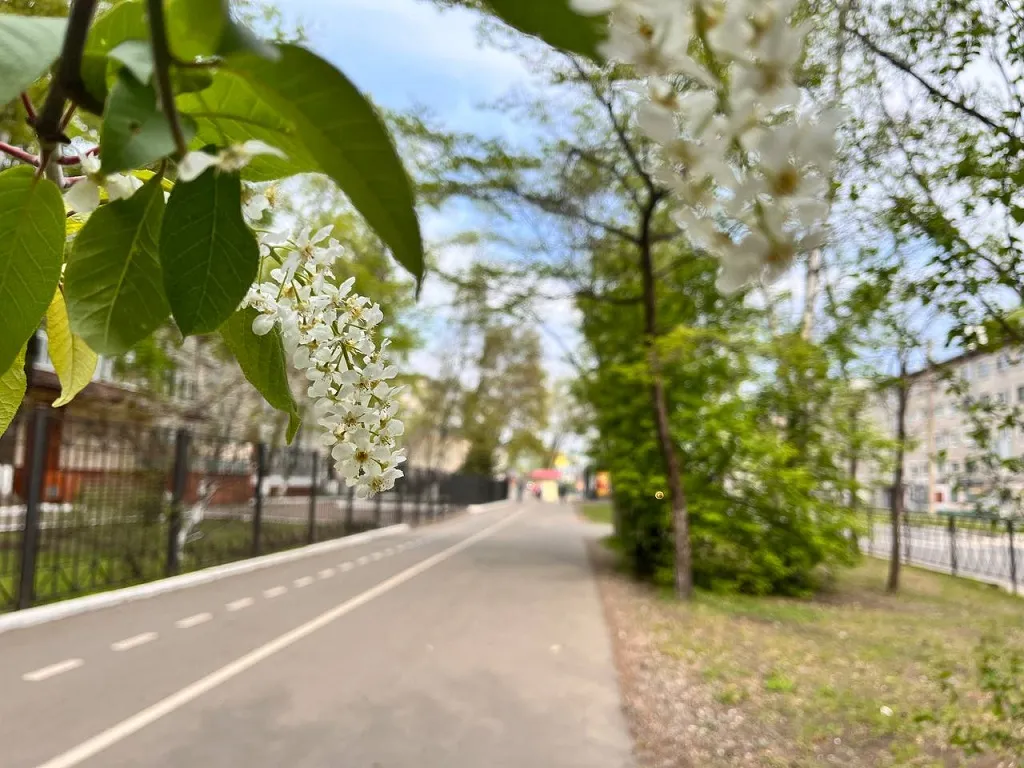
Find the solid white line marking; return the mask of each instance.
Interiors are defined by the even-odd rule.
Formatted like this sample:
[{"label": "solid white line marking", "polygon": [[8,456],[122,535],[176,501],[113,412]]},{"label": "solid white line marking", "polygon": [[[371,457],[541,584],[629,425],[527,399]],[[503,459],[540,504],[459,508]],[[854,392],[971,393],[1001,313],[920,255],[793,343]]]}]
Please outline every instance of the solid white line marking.
[{"label": "solid white line marking", "polygon": [[177,628],[186,629],[205,623],[213,618],[212,613],[204,612],[179,620],[175,624]]},{"label": "solid white line marking", "polygon": [[226,604],[227,611],[233,612],[252,606],[254,602],[253,598],[249,597],[244,597]]},{"label": "solid white line marking", "polygon": [[334,576],[336,571],[332,568],[326,568],[318,572],[319,578],[326,579]]},{"label": "solid white line marking", "polygon": [[73,768],[230,680],[270,657],[284,650],[358,608],[445,561],[483,539],[510,525],[527,510],[522,508],[493,525],[387,579],[353,598],[332,608],[309,621],[255,649],[156,703],[46,762],[36,768]]},{"label": "solid white line marking", "polygon": [[272,599],[282,595],[287,592],[287,588],[283,586],[276,586],[263,591],[264,598]]},{"label": "solid white line marking", "polygon": [[312,577],[306,576],[294,580],[293,585],[297,588],[302,588],[307,586],[313,583],[314,579]]},{"label": "solid white line marking", "polygon": [[373,561],[378,561],[378,560],[382,559],[383,555],[381,552],[374,552],[371,557]]},{"label": "solid white line marking", "polygon": [[370,561],[370,558],[366,556],[361,556],[363,557],[358,558],[356,562],[358,566],[359,565],[364,565]]},{"label": "solid white line marking", "polygon": [[75,669],[83,665],[83,660],[75,658],[66,660],[22,675],[23,680],[29,682],[40,682],[55,676]]},{"label": "solid white line marking", "polygon": [[159,635],[155,632],[146,632],[111,644],[111,650],[119,652],[129,650],[155,640]]},{"label": "solid white line marking", "polygon": [[346,572],[351,570],[355,567],[352,562],[344,562],[339,565],[340,571]]}]

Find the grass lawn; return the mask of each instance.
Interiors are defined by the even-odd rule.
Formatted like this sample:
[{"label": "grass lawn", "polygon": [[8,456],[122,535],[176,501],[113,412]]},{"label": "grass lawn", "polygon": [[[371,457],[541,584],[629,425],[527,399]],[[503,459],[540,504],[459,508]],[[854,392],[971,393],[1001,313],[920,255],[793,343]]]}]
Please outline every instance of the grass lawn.
[{"label": "grass lawn", "polygon": [[[841,574],[833,589],[811,601],[700,594],[690,606],[633,583],[608,568],[600,568],[602,590],[612,630],[627,708],[643,768],[678,766],[885,766],[1024,766],[1024,667],[1009,669],[1010,653],[1024,651],[1024,601],[992,588],[924,571],[905,569],[902,594],[893,597],[884,592],[886,563],[869,559],[856,569]],[[1020,708],[1013,745],[974,755],[954,744],[956,723],[1002,727],[983,710],[991,695],[983,690],[979,666],[979,642],[989,636],[996,667],[1003,670],[987,677],[1004,687]],[[954,708],[941,680],[946,673],[960,695]]]},{"label": "grass lawn", "polygon": [[609,501],[582,502],[580,511],[585,517],[594,522],[599,523],[611,523],[613,518],[613,512],[612,505]]}]

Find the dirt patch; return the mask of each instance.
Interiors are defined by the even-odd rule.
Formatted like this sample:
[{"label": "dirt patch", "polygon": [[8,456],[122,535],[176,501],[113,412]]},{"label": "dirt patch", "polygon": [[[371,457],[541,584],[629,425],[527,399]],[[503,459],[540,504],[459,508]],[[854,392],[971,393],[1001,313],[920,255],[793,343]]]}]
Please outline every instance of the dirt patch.
[{"label": "dirt patch", "polygon": [[[905,593],[895,597],[884,594],[884,564],[868,563],[844,575],[833,592],[822,600],[800,601],[702,595],[686,606],[615,571],[613,554],[596,542],[590,550],[611,635],[626,713],[640,768],[730,768],[734,766],[848,766],[855,768],[886,766],[967,766],[985,768],[1024,766],[1013,753],[969,756],[948,744],[946,727],[922,717],[948,704],[937,670],[961,660],[965,669],[986,626],[998,625],[1009,643],[1024,642],[1024,603],[931,574],[908,571]],[[970,623],[957,620],[966,610],[973,615]]]}]

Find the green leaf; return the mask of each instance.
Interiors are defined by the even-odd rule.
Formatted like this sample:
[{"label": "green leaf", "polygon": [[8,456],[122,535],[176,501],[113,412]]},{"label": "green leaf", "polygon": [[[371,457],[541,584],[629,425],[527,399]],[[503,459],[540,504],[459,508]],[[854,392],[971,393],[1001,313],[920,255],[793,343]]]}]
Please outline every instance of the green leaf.
[{"label": "green leaf", "polygon": [[86,90],[99,101],[105,103],[108,96],[107,74],[110,61],[105,54],[93,54],[87,53],[83,55],[80,72]]},{"label": "green leaf", "polygon": [[210,56],[217,52],[218,47],[225,30],[230,23],[229,9],[226,0],[171,0],[166,7],[167,36],[171,50],[177,58],[188,61],[201,56]]},{"label": "green leaf", "polygon": [[302,420],[297,411],[294,411],[289,414],[289,420],[286,432],[286,443],[291,445],[302,424]]},{"label": "green leaf", "polygon": [[424,270],[423,247],[410,183],[386,128],[370,103],[346,77],[326,61],[298,46],[280,45],[281,58],[274,63],[249,54],[230,59],[227,66],[245,77],[251,86],[282,114],[292,117],[298,137],[312,155],[316,157],[322,170],[334,180],[390,249],[397,260],[419,280]]},{"label": "green leaf", "polygon": [[160,255],[165,289],[175,321],[184,336],[214,332],[231,316],[256,278],[259,261],[259,247],[241,212],[242,194],[240,176],[234,173],[221,173],[211,167],[192,182],[177,181],[169,200],[161,230]]},{"label": "green leaf", "polygon": [[146,41],[129,40],[121,43],[109,52],[109,57],[122,63],[140,84],[148,84],[153,74],[154,64],[151,46]]},{"label": "green leaf", "polygon": [[0,436],[6,431],[21,405],[24,398],[27,386],[27,381],[24,368],[26,348],[23,344],[10,366],[0,377]]},{"label": "green leaf", "polygon": [[139,0],[125,0],[114,5],[104,13],[98,16],[89,31],[85,50],[86,54],[104,55],[126,40],[148,40],[149,35],[143,3]]},{"label": "green leaf", "polygon": [[37,328],[59,282],[65,242],[65,207],[59,188],[49,180],[36,180],[34,167],[19,166],[0,173],[0,370],[8,370],[23,345]]},{"label": "green leaf", "polygon": [[568,0],[484,0],[484,4],[505,23],[529,35],[536,36],[554,47],[594,59],[599,59],[598,45],[607,37],[608,16],[604,14],[597,16],[582,16],[572,10]]},{"label": "green leaf", "polygon": [[[169,123],[157,106],[156,90],[151,86],[141,83],[129,72],[121,70],[110,93],[105,112],[100,142],[103,173],[109,173],[133,169],[154,162],[175,152],[176,147]],[[182,120],[182,128],[187,140],[195,133],[195,126],[188,120]]]},{"label": "green leaf", "polygon": [[222,56],[228,56],[248,52],[272,61],[276,61],[280,54],[274,45],[256,35],[246,25],[231,21],[225,28],[218,47],[217,53]]},{"label": "green leaf", "polygon": [[46,313],[47,344],[50,357],[62,388],[60,397],[53,403],[53,407],[60,407],[70,402],[92,379],[98,360],[98,355],[79,337],[72,334],[65,301],[62,293],[58,288]]},{"label": "green leaf", "polygon": [[252,332],[252,322],[259,314],[254,308],[245,308],[236,312],[220,327],[219,332],[229,350],[238,362],[245,377],[273,408],[289,414],[290,418],[288,431],[289,443],[297,430],[300,422],[297,405],[289,388],[285,354],[280,333],[276,326],[269,334],[258,336]]},{"label": "green leaf", "polygon": [[209,70],[201,69],[196,69],[185,68],[173,70],[171,74],[172,80],[172,88],[176,94],[187,93],[192,93],[202,91],[209,87],[213,81],[213,77]]},{"label": "green leaf", "polygon": [[226,139],[229,144],[240,144],[249,139],[257,139],[280,149],[287,155],[287,160],[271,155],[257,155],[243,171],[244,179],[256,181],[268,181],[306,172],[319,172],[320,168],[315,159],[298,138],[294,123],[273,104],[266,99],[241,76],[221,69],[214,76],[212,85],[200,94],[182,94],[177,99],[179,110],[193,118],[197,125],[197,139],[192,145],[197,148],[209,144],[222,145]]},{"label": "green leaf", "polygon": [[0,106],[8,103],[44,74],[58,57],[66,28],[66,19],[21,16],[0,14]]},{"label": "green leaf", "polygon": [[162,177],[158,173],[130,198],[109,203],[94,212],[75,240],[65,273],[65,293],[72,330],[97,352],[110,355],[123,353],[158,327],[168,316],[169,308],[164,294],[158,254],[159,231],[164,210],[164,196],[161,184]]}]

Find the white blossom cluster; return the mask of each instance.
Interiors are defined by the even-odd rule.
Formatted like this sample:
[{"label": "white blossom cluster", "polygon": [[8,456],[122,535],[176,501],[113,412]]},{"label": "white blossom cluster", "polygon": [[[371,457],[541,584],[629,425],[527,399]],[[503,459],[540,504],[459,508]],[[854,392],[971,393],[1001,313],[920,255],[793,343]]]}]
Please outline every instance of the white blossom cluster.
[{"label": "white blossom cluster", "polygon": [[829,208],[829,180],[839,113],[827,110],[814,119],[793,79],[809,28],[792,20],[798,0],[571,0],[574,10],[583,15],[611,12],[609,35],[600,52],[608,59],[632,65],[646,80],[646,97],[638,108],[638,125],[659,147],[655,177],[675,193],[679,204],[672,214],[696,246],[720,258],[722,269],[717,283],[721,291],[732,292],[757,279],[771,281],[782,275],[798,256],[822,245]]},{"label": "white blossom cluster", "polygon": [[406,459],[396,440],[404,431],[403,423],[396,418],[398,388],[389,383],[399,371],[385,359],[389,340],[374,343],[375,329],[384,318],[380,307],[352,291],[354,277],[338,283],[331,266],[346,255],[342,246],[330,236],[332,226],[311,233],[308,227],[291,239],[272,233],[262,236],[263,260],[271,259],[278,265],[269,271],[269,279],[252,286],[244,302],[260,313],[253,323],[253,332],[263,336],[279,325],[286,351],[297,368],[304,371],[309,383],[308,394],[314,401],[314,414],[324,431],[322,441],[330,450],[338,472],[361,499],[391,489],[403,472],[396,467]]}]

